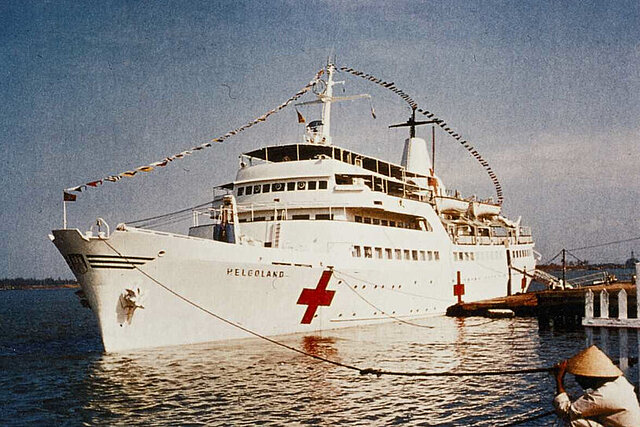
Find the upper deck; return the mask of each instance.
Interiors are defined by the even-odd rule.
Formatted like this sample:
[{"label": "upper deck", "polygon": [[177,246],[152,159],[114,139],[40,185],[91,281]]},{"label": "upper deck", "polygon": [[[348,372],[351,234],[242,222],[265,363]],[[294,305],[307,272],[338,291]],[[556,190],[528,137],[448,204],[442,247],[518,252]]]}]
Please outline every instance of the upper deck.
[{"label": "upper deck", "polygon": [[[324,177],[317,185],[326,185],[323,181],[330,181],[339,191],[366,187],[374,192],[386,194],[390,196],[433,204],[433,184],[437,179],[408,171],[405,167],[338,147],[313,144],[290,144],[261,148],[242,155],[241,167],[232,186],[236,191],[236,196],[241,197],[266,191],[275,191],[316,188],[312,180],[306,184],[300,179]],[[262,182],[262,187],[258,187],[258,182]],[[272,188],[264,186],[270,183]]]}]

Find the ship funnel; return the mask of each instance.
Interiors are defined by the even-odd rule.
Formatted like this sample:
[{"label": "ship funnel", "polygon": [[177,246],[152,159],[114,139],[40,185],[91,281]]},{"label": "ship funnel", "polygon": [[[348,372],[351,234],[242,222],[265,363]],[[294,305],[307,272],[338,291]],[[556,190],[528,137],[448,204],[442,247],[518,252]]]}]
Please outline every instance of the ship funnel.
[{"label": "ship funnel", "polygon": [[388,126],[390,128],[409,127],[410,131],[410,136],[405,142],[401,165],[405,167],[407,171],[425,175],[431,175],[432,164],[428,154],[426,141],[416,137],[416,126],[435,123],[435,120],[423,121],[416,121],[415,116],[415,109],[413,109],[412,114],[407,122]]},{"label": "ship funnel", "polygon": [[417,173],[423,175],[430,175],[431,166],[432,167],[427,148],[426,140],[416,137],[412,137],[405,140],[405,142],[401,164],[405,167],[407,171]]}]

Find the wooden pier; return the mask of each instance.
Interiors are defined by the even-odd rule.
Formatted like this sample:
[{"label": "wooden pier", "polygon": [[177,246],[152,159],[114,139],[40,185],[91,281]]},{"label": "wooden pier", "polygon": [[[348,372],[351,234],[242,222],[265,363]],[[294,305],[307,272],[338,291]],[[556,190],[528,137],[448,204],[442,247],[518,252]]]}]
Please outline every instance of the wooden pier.
[{"label": "wooden pier", "polygon": [[[589,289],[598,298],[602,290],[606,290],[610,296],[611,302],[610,308],[612,317],[616,317],[618,308],[617,297],[619,290],[624,289],[629,299],[629,317],[637,317],[636,286],[629,282],[619,282],[614,284],[583,287],[574,289],[540,291],[515,295],[470,303],[460,303],[447,308],[447,316],[456,317],[467,317],[474,316],[491,317],[490,310],[511,310],[517,317],[537,317],[541,328],[571,328],[582,327],[582,320],[585,315],[585,295]],[[600,304],[594,304],[596,317],[600,316],[599,310]]]}]

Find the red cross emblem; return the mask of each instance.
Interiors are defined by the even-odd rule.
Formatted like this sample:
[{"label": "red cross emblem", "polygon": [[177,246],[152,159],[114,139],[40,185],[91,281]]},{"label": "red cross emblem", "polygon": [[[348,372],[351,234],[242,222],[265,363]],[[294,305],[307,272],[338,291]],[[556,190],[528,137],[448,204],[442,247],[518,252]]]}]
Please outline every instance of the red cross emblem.
[{"label": "red cross emblem", "polygon": [[336,291],[326,290],[327,286],[332,275],[333,270],[325,270],[322,274],[320,279],[315,289],[304,288],[301,293],[297,302],[297,304],[308,306],[301,321],[302,324],[310,324],[319,306],[330,306],[335,293]]},{"label": "red cross emblem", "polygon": [[458,297],[458,304],[462,303],[462,295],[464,295],[465,291],[464,284],[461,283],[461,273],[459,270],[457,273],[457,282],[453,287],[453,294]]}]

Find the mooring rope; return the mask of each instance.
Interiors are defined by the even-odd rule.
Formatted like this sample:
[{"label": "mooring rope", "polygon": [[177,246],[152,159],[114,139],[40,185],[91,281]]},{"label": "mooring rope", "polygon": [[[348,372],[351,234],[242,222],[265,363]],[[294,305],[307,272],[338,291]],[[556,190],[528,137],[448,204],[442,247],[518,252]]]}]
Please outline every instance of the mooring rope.
[{"label": "mooring rope", "polygon": [[[360,282],[363,282],[371,286],[377,286],[375,283],[362,279],[341,271],[334,269],[333,268],[336,278],[343,282],[347,287],[352,292],[367,304],[378,311],[379,311],[385,316],[404,324],[417,327],[429,329],[434,329],[437,327],[433,326],[420,324],[408,321],[388,313],[378,307],[369,301],[352,287],[350,283],[343,277],[341,275],[349,277]],[[465,327],[472,327],[481,326],[495,322],[500,319],[491,319],[491,320],[469,325],[465,325]],[[388,287],[384,289],[393,292],[397,292],[424,298],[440,300],[435,298],[430,298],[422,295],[412,294],[396,290],[397,289],[389,289]]]},{"label": "mooring rope", "polygon": [[[339,271],[337,276],[335,277],[339,279],[339,283],[343,282],[345,286],[359,298],[367,304],[381,313],[385,316],[389,318],[393,319],[401,323],[406,324],[412,326],[430,329],[434,329],[434,326],[424,325],[419,324],[408,321],[388,313],[378,307],[369,301],[353,288],[345,278],[339,276]],[[337,272],[335,269],[332,271]]]},{"label": "mooring rope", "polygon": [[470,145],[467,140],[462,139],[461,134],[453,130],[444,120],[439,118],[433,112],[419,108],[417,103],[407,94],[395,86],[394,82],[387,82],[367,73],[362,72],[349,67],[340,67],[339,70],[346,72],[374,83],[395,93],[408,103],[411,108],[424,115],[431,120],[462,145],[482,166],[488,174],[496,190],[497,202],[500,206],[503,202],[503,191],[500,183],[496,175],[488,163],[473,146]]},{"label": "mooring rope", "polygon": [[144,224],[145,227],[150,225],[145,223],[152,223],[155,221],[163,220],[177,215],[186,213],[192,211],[196,209],[202,208],[214,202],[213,200],[204,203],[187,208],[172,212],[164,214],[146,218],[136,220],[127,222],[125,220],[126,225],[131,225]]},{"label": "mooring rope", "polygon": [[[241,330],[249,334],[278,346],[313,359],[358,372],[362,375],[375,375],[379,377],[383,375],[413,377],[455,377],[478,376],[515,375],[537,373],[547,373],[552,371],[553,367],[546,367],[512,370],[490,371],[444,372],[409,372],[393,371],[371,368],[362,368],[333,360],[307,352],[268,337],[236,323],[221,316],[213,312],[182,295],[162,283],[133,263],[135,269],[154,283],[181,300],[199,310],[231,326]],[[118,255],[128,262],[128,258],[114,247],[103,237],[98,237],[101,241]]]}]

